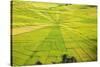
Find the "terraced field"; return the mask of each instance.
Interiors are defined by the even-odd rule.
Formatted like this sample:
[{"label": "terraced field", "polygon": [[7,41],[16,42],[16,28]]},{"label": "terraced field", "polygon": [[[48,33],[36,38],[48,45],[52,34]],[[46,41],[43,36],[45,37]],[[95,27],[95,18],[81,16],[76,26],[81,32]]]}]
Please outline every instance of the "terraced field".
[{"label": "terraced field", "polygon": [[43,64],[61,63],[63,54],[64,55],[66,55],[69,57],[74,57],[76,60],[76,62],[80,62],[95,61],[97,60],[97,19],[96,12],[97,14],[96,7],[97,6],[85,5],[64,4],[50,3],[31,2],[25,1],[15,1],[13,2],[12,3],[12,44],[12,65],[16,66],[17,65],[32,65],[37,64],[35,63],[39,61]]}]

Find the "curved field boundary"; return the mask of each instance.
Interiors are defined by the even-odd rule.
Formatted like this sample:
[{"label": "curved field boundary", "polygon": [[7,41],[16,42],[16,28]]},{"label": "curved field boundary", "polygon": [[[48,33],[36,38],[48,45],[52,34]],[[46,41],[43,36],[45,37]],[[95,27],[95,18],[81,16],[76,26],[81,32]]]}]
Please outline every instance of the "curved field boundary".
[{"label": "curved field boundary", "polygon": [[13,31],[12,35],[16,35],[21,34],[27,32],[28,32],[39,29],[44,28],[52,25],[48,24],[50,25],[46,24],[45,25],[41,25],[33,26],[28,26],[17,28],[12,29],[12,33]]}]

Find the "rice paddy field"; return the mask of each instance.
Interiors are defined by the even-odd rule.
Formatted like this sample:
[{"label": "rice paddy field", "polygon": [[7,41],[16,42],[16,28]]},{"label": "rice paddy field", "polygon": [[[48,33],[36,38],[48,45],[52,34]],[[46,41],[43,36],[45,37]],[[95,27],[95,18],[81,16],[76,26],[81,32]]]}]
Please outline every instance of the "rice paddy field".
[{"label": "rice paddy field", "polygon": [[52,64],[53,62],[56,63],[61,63],[62,59],[62,55],[66,55],[69,57],[73,57],[75,58],[77,62],[85,62],[96,61],[97,59],[97,7],[94,5],[86,5],[68,4],[50,3],[37,2],[27,1],[14,1],[10,4],[12,4],[12,24],[11,22],[12,28],[12,45],[11,43],[12,48],[11,49],[12,53],[11,58],[12,56],[12,61],[11,65],[16,66],[30,65],[34,65],[39,61],[43,64]]}]

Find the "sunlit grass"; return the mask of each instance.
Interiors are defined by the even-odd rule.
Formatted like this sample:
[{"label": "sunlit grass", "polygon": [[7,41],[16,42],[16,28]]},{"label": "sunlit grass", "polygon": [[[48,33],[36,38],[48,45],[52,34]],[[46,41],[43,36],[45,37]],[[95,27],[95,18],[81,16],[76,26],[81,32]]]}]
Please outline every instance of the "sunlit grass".
[{"label": "sunlit grass", "polygon": [[[97,59],[97,24],[96,7],[92,7],[88,5],[76,5],[66,4],[48,3],[29,2],[22,2],[18,1],[20,2],[13,2],[13,7],[12,14],[13,12],[12,19],[12,25],[13,29],[12,33],[17,33],[21,31],[21,33],[12,35],[12,47],[13,45],[12,52],[13,53],[12,55],[13,65],[34,65],[37,61],[41,61],[44,64],[50,64],[53,62],[60,63],[61,61],[61,56],[64,54],[68,55],[69,57],[73,56],[76,58],[77,62],[94,61],[98,60]],[[36,26],[41,28],[32,29],[31,27],[35,28]],[[31,28],[31,29],[29,32],[28,29]],[[26,28],[26,31],[22,31],[25,30]],[[45,26],[41,26],[42,25],[43,25]]]}]

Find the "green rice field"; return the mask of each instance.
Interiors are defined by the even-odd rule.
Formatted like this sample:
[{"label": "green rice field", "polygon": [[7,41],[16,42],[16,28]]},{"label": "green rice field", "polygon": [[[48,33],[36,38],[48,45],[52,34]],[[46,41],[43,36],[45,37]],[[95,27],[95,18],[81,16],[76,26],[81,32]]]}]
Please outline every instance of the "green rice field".
[{"label": "green rice field", "polygon": [[39,61],[43,64],[52,64],[53,62],[57,63],[61,63],[62,59],[62,55],[66,55],[69,57],[73,57],[75,58],[77,62],[83,62],[96,61],[97,59],[97,7],[94,5],[84,5],[68,4],[50,3],[37,2],[27,1],[13,1],[12,4],[12,36],[12,45],[11,43],[12,49],[11,47],[12,53],[12,65],[14,66],[31,65],[35,65],[37,61]]}]

